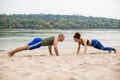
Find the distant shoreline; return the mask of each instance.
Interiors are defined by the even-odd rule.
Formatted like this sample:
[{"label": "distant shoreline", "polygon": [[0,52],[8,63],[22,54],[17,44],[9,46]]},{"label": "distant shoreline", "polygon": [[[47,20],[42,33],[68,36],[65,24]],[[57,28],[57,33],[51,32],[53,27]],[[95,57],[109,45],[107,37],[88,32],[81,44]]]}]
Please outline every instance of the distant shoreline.
[{"label": "distant shoreline", "polygon": [[120,29],[120,19],[107,18],[101,17],[86,16],[78,15],[61,15],[45,14],[28,14],[30,15],[23,14],[19,15],[21,14],[10,15],[2,14],[0,16],[1,17],[0,24],[1,22],[0,27],[0,29],[10,29],[14,28],[19,29]]}]

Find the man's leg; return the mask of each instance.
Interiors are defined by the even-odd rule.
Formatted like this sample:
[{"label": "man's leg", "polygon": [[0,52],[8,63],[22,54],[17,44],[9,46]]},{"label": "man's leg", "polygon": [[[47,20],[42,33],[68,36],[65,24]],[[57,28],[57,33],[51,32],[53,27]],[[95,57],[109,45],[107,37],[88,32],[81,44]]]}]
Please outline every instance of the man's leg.
[{"label": "man's leg", "polygon": [[24,45],[26,46],[19,47],[15,49],[8,52],[7,54],[8,56],[12,56],[17,52],[25,50],[28,50],[29,48],[29,46],[28,45]]}]

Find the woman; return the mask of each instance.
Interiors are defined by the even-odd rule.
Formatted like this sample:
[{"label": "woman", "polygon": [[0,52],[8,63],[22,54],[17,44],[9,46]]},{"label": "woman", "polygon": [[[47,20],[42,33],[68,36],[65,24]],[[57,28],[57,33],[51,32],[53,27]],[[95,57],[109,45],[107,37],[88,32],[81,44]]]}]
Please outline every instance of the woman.
[{"label": "woman", "polygon": [[87,50],[87,46],[91,46],[97,49],[104,50],[105,51],[109,51],[110,54],[113,50],[115,54],[117,52],[115,48],[108,47],[104,47],[98,40],[94,39],[93,40],[83,39],[81,38],[81,34],[77,32],[77,34],[76,32],[74,36],[73,37],[75,42],[78,42],[78,47],[77,54],[79,54],[81,44],[82,45],[84,46],[84,54],[86,54]]}]

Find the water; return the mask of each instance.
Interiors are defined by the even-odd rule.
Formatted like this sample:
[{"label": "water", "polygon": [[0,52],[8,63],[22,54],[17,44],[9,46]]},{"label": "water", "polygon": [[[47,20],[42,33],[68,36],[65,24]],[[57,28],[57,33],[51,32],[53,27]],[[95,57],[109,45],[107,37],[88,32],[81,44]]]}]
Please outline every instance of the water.
[{"label": "water", "polygon": [[60,33],[61,33],[65,34],[66,38],[64,42],[58,44],[60,45],[58,47],[62,49],[63,48],[77,48],[77,43],[74,42],[73,37],[74,33],[76,32],[80,32],[83,38],[90,39],[97,39],[101,41],[105,46],[120,46],[120,30],[100,30],[102,29],[94,30],[88,30],[90,29],[86,30],[85,29],[73,30],[39,30],[23,29],[11,29],[13,30],[6,29],[2,29],[4,30],[0,30],[0,50],[8,50],[16,48],[16,47],[24,45],[29,43],[32,39],[36,37],[40,37],[44,38],[50,36],[56,36]]}]

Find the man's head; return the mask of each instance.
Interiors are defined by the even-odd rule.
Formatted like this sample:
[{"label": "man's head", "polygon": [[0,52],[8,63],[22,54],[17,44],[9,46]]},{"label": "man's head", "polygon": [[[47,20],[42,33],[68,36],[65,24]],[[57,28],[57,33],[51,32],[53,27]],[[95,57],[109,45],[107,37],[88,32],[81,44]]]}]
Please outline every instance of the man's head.
[{"label": "man's head", "polygon": [[60,42],[64,41],[65,37],[62,33],[58,35],[58,39]]}]

